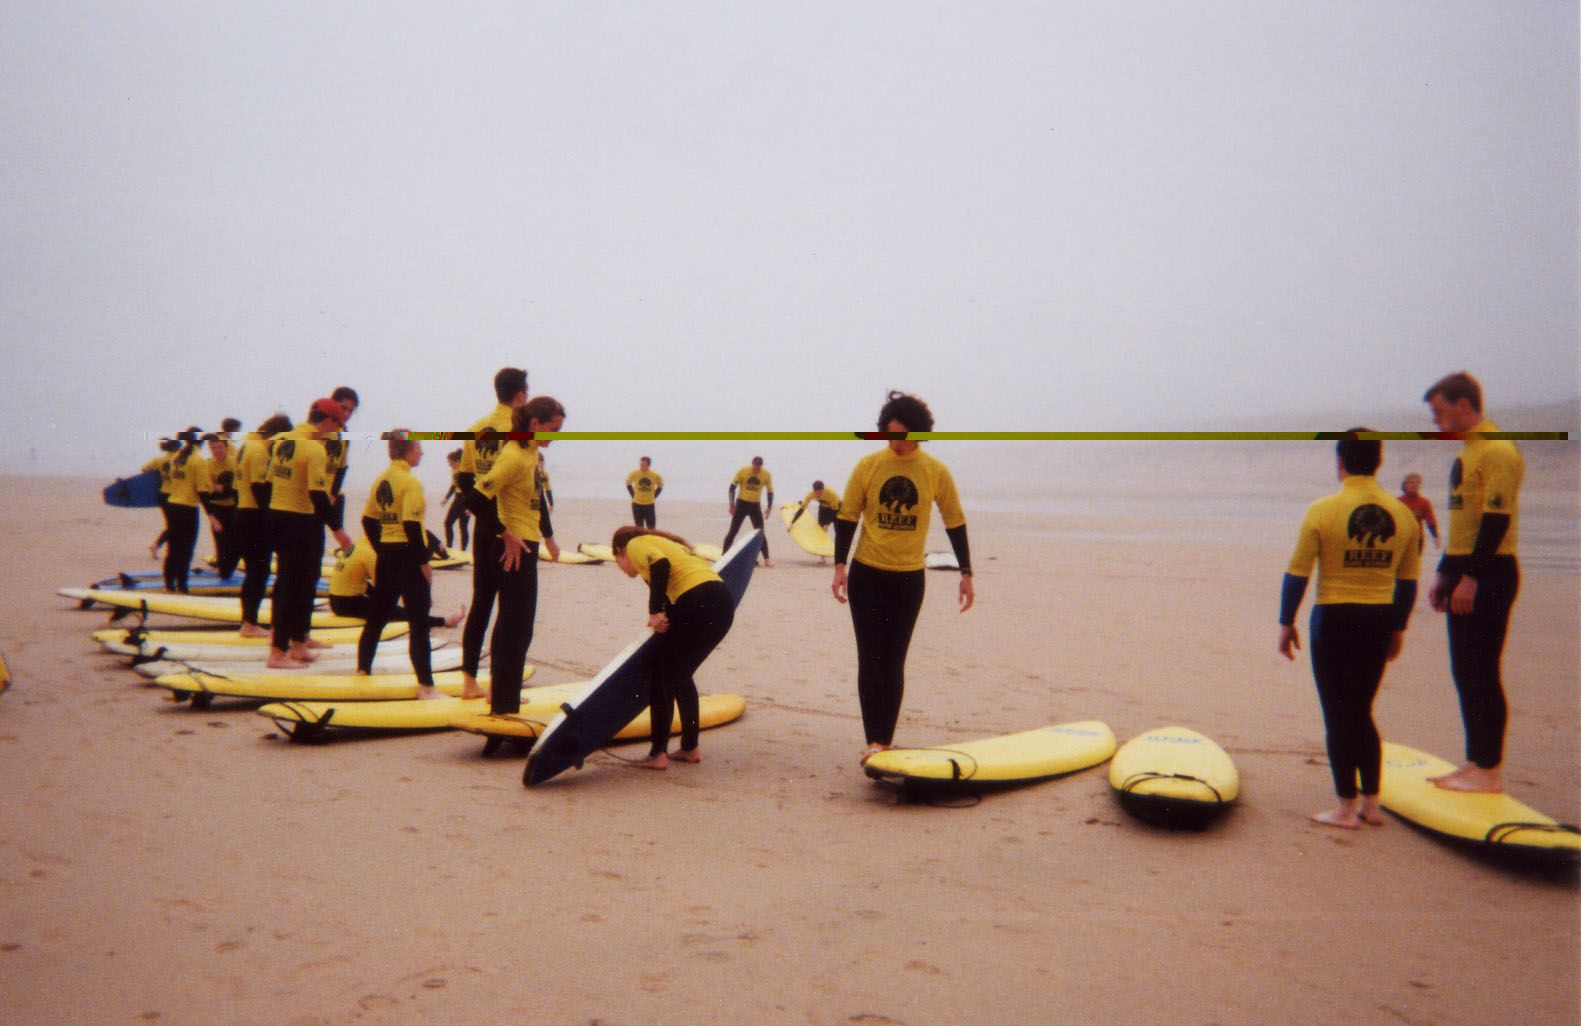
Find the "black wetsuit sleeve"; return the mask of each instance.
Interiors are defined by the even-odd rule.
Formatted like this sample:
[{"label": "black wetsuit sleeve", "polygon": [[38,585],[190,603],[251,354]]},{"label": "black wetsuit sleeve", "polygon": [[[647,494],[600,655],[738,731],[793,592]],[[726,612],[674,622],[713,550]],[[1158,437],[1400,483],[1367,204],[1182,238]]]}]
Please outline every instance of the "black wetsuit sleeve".
[{"label": "black wetsuit sleeve", "polygon": [[635,497],[635,491],[633,486],[627,483],[626,487],[629,496],[633,498]]},{"label": "black wetsuit sleeve", "polygon": [[418,562],[423,565],[429,562],[429,548],[421,522],[407,520],[402,522],[407,542],[413,552],[418,554]]},{"label": "black wetsuit sleeve", "polygon": [[550,511],[547,503],[541,503],[540,507],[539,522],[539,531],[541,538],[548,539],[553,537],[553,530]]},{"label": "black wetsuit sleeve", "polygon": [[468,497],[473,493],[476,479],[475,473],[462,471],[456,475],[453,486],[463,497]]},{"label": "black wetsuit sleeve", "polygon": [[1414,607],[1418,590],[1417,580],[1409,579],[1396,579],[1392,604],[1395,615],[1395,630],[1402,632],[1406,630],[1411,613]]},{"label": "black wetsuit sleeve", "polygon": [[835,541],[834,562],[838,564],[846,564],[857,527],[856,522],[838,518],[835,522]]},{"label": "black wetsuit sleeve", "polygon": [[650,565],[649,596],[649,614],[664,612],[667,601],[667,590],[671,567],[668,559],[659,559]]},{"label": "black wetsuit sleeve", "polygon": [[966,575],[972,573],[970,554],[966,525],[964,523],[956,527],[946,529],[946,533],[951,545],[961,572]]},{"label": "black wetsuit sleeve", "polygon": [[323,524],[335,530],[339,530],[339,522],[335,518],[335,510],[333,501],[325,491],[311,490],[308,494],[313,505],[315,513]]},{"label": "black wetsuit sleeve", "polygon": [[1510,518],[1509,514],[1491,513],[1484,513],[1480,519],[1478,535],[1472,553],[1467,559],[1464,574],[1479,580],[1489,569],[1501,543],[1510,528]]},{"label": "black wetsuit sleeve", "polygon": [[499,518],[496,504],[494,500],[473,489],[467,492],[467,506],[477,519],[477,527],[478,537],[491,539],[500,535],[504,528]]},{"label": "black wetsuit sleeve", "polygon": [[253,495],[255,502],[260,510],[269,510],[272,496],[272,485],[269,481],[251,483],[249,487]]},{"label": "black wetsuit sleeve", "polygon": [[364,534],[376,552],[379,550],[382,538],[382,527],[379,521],[375,518],[364,516],[361,519],[361,524]]},{"label": "black wetsuit sleeve", "polygon": [[1309,578],[1286,573],[1283,578],[1281,593],[1280,611],[1278,623],[1282,626],[1290,626],[1294,624],[1296,615],[1308,585]]},{"label": "black wetsuit sleeve", "polygon": [[215,492],[201,492],[197,493],[198,500],[204,511],[209,515],[213,515],[214,511],[213,503],[216,496]]},{"label": "black wetsuit sleeve", "polygon": [[343,529],[344,517],[346,503],[344,494],[337,494],[330,501],[329,511],[325,523],[330,529],[338,531]]}]

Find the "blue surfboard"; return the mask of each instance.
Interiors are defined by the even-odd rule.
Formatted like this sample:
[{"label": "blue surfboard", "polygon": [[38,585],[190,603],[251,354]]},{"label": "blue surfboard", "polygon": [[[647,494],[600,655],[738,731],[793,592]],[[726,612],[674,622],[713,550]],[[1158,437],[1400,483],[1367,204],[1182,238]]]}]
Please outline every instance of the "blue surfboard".
[{"label": "blue surfboard", "polygon": [[128,478],[120,478],[103,489],[103,500],[109,506],[132,508],[144,508],[157,507],[159,503],[160,475],[157,470],[148,470]]},{"label": "blue surfboard", "polygon": [[[647,629],[602,669],[579,695],[562,705],[561,711],[534,744],[523,774],[524,787],[534,786],[573,766],[580,768],[586,757],[609,742],[619,731],[648,707],[650,692],[649,682],[659,636]],[[723,579],[737,607],[748,587],[762,544],[761,532],[752,529],[712,566]]]}]

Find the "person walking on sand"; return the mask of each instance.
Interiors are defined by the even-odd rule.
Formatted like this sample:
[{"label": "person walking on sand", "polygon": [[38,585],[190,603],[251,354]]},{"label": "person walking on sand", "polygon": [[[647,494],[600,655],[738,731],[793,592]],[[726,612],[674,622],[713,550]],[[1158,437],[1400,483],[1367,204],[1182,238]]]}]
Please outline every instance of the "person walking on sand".
[{"label": "person walking on sand", "polygon": [[1483,437],[1501,430],[1482,414],[1482,387],[1469,373],[1457,372],[1435,382],[1423,396],[1440,430],[1467,436],[1450,470],[1447,540],[1430,595],[1432,609],[1446,613],[1451,673],[1458,694],[1465,734],[1465,762],[1451,773],[1433,780],[1438,786],[1452,790],[1485,793],[1502,792],[1502,768],[1508,712],[1500,665],[1511,613],[1519,588],[1518,550],[1519,493],[1524,475],[1523,455],[1513,441]]},{"label": "person walking on sand", "polygon": [[631,499],[634,526],[656,528],[656,500],[663,488],[662,476],[651,470],[651,459],[647,456],[641,456],[639,462],[639,468],[627,476],[626,489]]},{"label": "person walking on sand", "polygon": [[[922,604],[925,585],[924,554],[932,507],[937,505],[960,569],[959,606],[963,613],[971,608],[975,595],[965,519],[951,473],[941,461],[921,451],[919,442],[899,437],[858,462],[846,486],[835,525],[833,596],[850,607],[858,656],[858,692],[866,741],[863,763],[874,753],[891,747],[903,697],[906,654]],[[892,390],[878,415],[877,428],[890,434],[932,431],[934,419],[926,403],[914,396]],[[862,529],[853,557],[852,543],[860,521]]]},{"label": "person walking on sand", "polygon": [[[732,521],[722,546],[727,552],[744,520],[749,522],[761,532],[764,525],[764,513],[773,509],[773,494],[772,475],[764,468],[761,456],[754,456],[750,464],[739,469],[728,488],[728,500]],[[772,566],[769,557],[767,533],[762,538],[763,566]],[[766,490],[767,500],[760,506],[760,498]]]},{"label": "person walking on sand", "polygon": [[[671,761],[699,763],[700,699],[693,675],[724,638],[733,624],[734,604],[729,589],[704,559],[693,555],[686,540],[663,531],[623,525],[614,532],[611,543],[618,567],[629,577],[641,577],[648,585],[648,625],[659,637],[650,686],[650,752],[646,759],[633,764],[638,767],[664,771]],[[678,711],[682,732],[679,749],[668,752],[673,717]]]},{"label": "person walking on sand", "polygon": [[1279,617],[1278,650],[1292,662],[1300,643],[1295,618],[1315,563],[1318,571],[1317,594],[1310,621],[1310,657],[1325,724],[1327,751],[1339,806],[1310,817],[1317,824],[1355,830],[1364,822],[1380,826],[1381,740],[1371,712],[1388,662],[1398,656],[1416,596],[1420,559],[1420,536],[1414,513],[1383,490],[1374,477],[1383,457],[1381,441],[1344,439],[1336,445],[1336,468],[1342,489],[1309,505],[1302,520],[1294,553],[1283,580]]},{"label": "person walking on sand", "polygon": [[447,512],[443,523],[445,535],[445,547],[447,551],[453,549],[456,529],[459,525],[460,551],[468,550],[470,539],[469,530],[470,515],[466,507],[465,496],[458,482],[462,455],[462,450],[458,448],[448,453],[446,458],[451,472],[451,484],[442,501],[448,504]]},{"label": "person walking on sand", "polygon": [[1414,513],[1420,528],[1430,533],[1436,549],[1441,547],[1438,525],[1432,504],[1420,491],[1422,480],[1421,475],[1415,472],[1406,475],[1401,484],[1401,494],[1396,498]]}]

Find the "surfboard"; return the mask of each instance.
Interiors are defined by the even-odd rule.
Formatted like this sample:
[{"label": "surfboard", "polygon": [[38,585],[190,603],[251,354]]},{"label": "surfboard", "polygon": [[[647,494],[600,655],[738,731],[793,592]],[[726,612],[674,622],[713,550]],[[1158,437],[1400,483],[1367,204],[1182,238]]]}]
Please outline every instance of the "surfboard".
[{"label": "surfboard", "polygon": [[933,570],[959,570],[959,564],[953,552],[934,551],[925,553],[924,560],[926,569]]},{"label": "surfboard", "polygon": [[699,543],[692,546],[693,554],[705,559],[716,562],[724,557],[724,551],[721,546],[710,543]]},{"label": "surfboard", "polygon": [[1441,836],[1496,852],[1528,854],[1570,862],[1581,860],[1581,832],[1575,825],[1563,824],[1505,794],[1471,794],[1438,788],[1429,778],[1451,773],[1456,766],[1434,755],[1390,742],[1384,742],[1380,800],[1383,807],[1398,817]]},{"label": "surfboard", "polygon": [[[199,672],[219,676],[227,676],[239,673],[267,673],[305,675],[356,674],[357,656],[354,650],[322,652],[308,667],[278,669],[265,667],[264,663],[256,660],[240,661],[206,660],[164,658],[143,661],[133,664],[134,673],[152,679],[174,673]],[[372,674],[405,673],[411,669],[409,652],[404,642],[395,646],[382,646],[376,650],[371,669]],[[430,652],[430,668],[435,673],[460,669],[463,659],[461,646],[446,646]]]},{"label": "surfboard", "polygon": [[0,653],[0,694],[8,689],[11,683],[11,675],[4,658],[3,653]]},{"label": "surfboard", "polygon": [[989,738],[932,747],[898,747],[873,754],[862,768],[874,780],[898,785],[965,789],[1030,783],[1080,771],[1108,760],[1116,750],[1113,731],[1100,721],[1078,721]]},{"label": "surfboard", "polygon": [[[522,710],[517,714],[468,713],[459,715],[450,723],[454,728],[493,739],[510,738],[532,740],[541,735],[560,708],[561,699],[555,700],[542,707],[537,701],[532,708],[527,707],[525,693]],[[744,714],[745,697],[737,695],[701,695],[699,703],[699,725],[703,730],[736,721]],[[651,736],[651,717],[647,709],[616,732],[611,740],[633,740],[646,739]],[[678,712],[672,718],[672,734],[678,734],[682,728]],[[586,682],[576,682],[567,696],[572,697],[586,686]]]},{"label": "surfboard", "polygon": [[[259,672],[222,676],[193,672],[168,675],[155,679],[153,683],[172,692],[175,699],[193,698],[199,705],[214,697],[283,701],[384,701],[416,699],[417,683],[415,675],[409,672],[359,676],[352,674],[304,674]],[[462,687],[460,670],[434,674],[435,687],[442,693],[458,696]],[[489,680],[487,673],[478,677],[479,685],[487,689]],[[524,669],[524,679],[529,679],[536,668],[530,665]]]},{"label": "surfboard", "polygon": [[118,478],[103,489],[103,500],[107,505],[125,508],[150,508],[158,506],[161,480],[158,470],[148,470],[126,478]]},{"label": "surfboard", "polygon": [[[268,637],[243,637],[228,624],[215,623],[185,628],[151,629],[140,627],[123,627],[103,628],[92,632],[92,638],[103,646],[112,644],[136,647],[148,653],[160,645],[189,644],[259,650],[265,658],[272,639]],[[314,629],[312,637],[329,644],[356,644],[363,629],[359,626]],[[387,640],[405,635],[410,629],[405,622],[387,623],[380,640]]]},{"label": "surfboard", "polygon": [[[188,574],[188,594],[214,596],[238,596],[242,590],[243,575],[238,573],[223,578],[213,573],[200,574]],[[95,590],[110,590],[148,593],[181,594],[165,590],[162,573],[152,577],[134,576],[130,573],[100,579],[89,586]],[[316,587],[316,594],[323,598],[329,594],[329,582],[327,577],[321,577]],[[274,576],[265,579],[265,593],[274,586]]]},{"label": "surfboard", "polygon": [[[608,742],[622,728],[638,716],[648,704],[649,680],[657,647],[657,637],[651,629],[644,629],[636,639],[616,656],[573,699],[565,703],[537,741],[524,769],[523,785],[534,786],[573,766],[580,768],[586,756]],[[713,565],[738,607],[751,578],[762,541],[761,530],[751,529],[733,545],[732,549]]]},{"label": "surfboard", "polygon": [[818,524],[818,503],[810,504],[798,519],[797,514],[799,503],[789,502],[781,505],[782,518],[793,541],[808,554],[821,557],[832,557],[834,553],[834,543],[827,531]]},{"label": "surfboard", "polygon": [[602,559],[577,550],[565,549],[560,550],[558,560],[551,560],[548,551],[544,546],[540,545],[538,552],[538,557],[541,562],[557,562],[570,565],[589,565],[601,563]]},{"label": "surfboard", "polygon": [[[86,608],[95,602],[121,610],[113,615],[117,618],[133,613],[165,615],[226,623],[241,623],[241,610],[239,600],[233,598],[93,589],[63,588],[58,590],[59,595],[77,600]],[[342,617],[320,609],[312,612],[311,627],[343,627],[360,625],[363,621],[356,618]],[[270,624],[271,600],[265,599],[259,604],[260,625]]]},{"label": "surfboard", "polygon": [[[250,663],[260,665],[270,657],[271,649],[267,643],[247,645],[226,643],[184,642],[159,643],[147,641],[134,644],[123,641],[108,640],[100,642],[101,648],[110,654],[130,657],[137,664],[166,660],[191,664],[214,663]],[[314,638],[331,646],[317,651],[320,661],[342,657],[355,657],[358,640],[356,636],[336,642],[330,642],[315,632]],[[376,652],[408,651],[408,642],[404,636],[382,638]],[[452,647],[452,642],[435,634],[430,635],[430,648],[435,651]],[[341,631],[345,628],[333,628],[328,630]]]},{"label": "surfboard", "polygon": [[[457,718],[489,714],[488,698],[468,699],[448,695],[439,699],[411,699],[387,701],[289,701],[266,704],[256,711],[271,720],[292,740],[302,742],[319,740],[335,732],[414,732],[452,729]],[[562,701],[574,694],[577,684],[522,689],[521,698],[523,712],[538,710],[547,715]]]},{"label": "surfboard", "polygon": [[606,543],[593,543],[583,542],[578,545],[577,551],[592,558],[607,562],[614,562],[615,556],[612,547]]},{"label": "surfboard", "polygon": [[1132,738],[1115,753],[1109,769],[1109,781],[1124,809],[1141,820],[1160,826],[1198,828],[1207,824],[1237,799],[1239,791],[1238,772],[1228,754],[1207,736],[1185,727],[1165,726]]}]

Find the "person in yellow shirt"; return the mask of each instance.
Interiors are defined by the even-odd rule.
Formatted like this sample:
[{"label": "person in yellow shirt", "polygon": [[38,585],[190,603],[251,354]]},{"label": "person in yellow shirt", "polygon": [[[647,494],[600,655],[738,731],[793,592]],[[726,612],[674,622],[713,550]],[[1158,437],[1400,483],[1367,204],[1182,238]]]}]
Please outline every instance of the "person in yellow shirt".
[{"label": "person in yellow shirt", "polygon": [[343,531],[345,507],[344,482],[348,472],[349,442],[340,436],[360,404],[358,393],[350,386],[338,386],[328,397],[340,405],[343,413],[340,430],[321,438],[326,454],[326,479],[332,506],[332,514],[328,523],[329,529],[339,537],[345,536]]},{"label": "person in yellow shirt", "polygon": [[1355,830],[1364,822],[1380,826],[1381,740],[1371,712],[1388,662],[1399,654],[1416,594],[1420,560],[1420,528],[1412,511],[1388,493],[1374,479],[1382,458],[1382,443],[1376,440],[1344,439],[1336,445],[1336,465],[1341,491],[1312,503],[1304,515],[1281,591],[1278,648],[1291,661],[1301,644],[1294,620],[1315,564],[1318,575],[1317,593],[1310,621],[1310,657],[1325,724],[1327,751],[1339,806],[1311,817],[1318,824]]},{"label": "person in yellow shirt", "polygon": [[[975,595],[965,519],[951,474],[942,462],[923,452],[915,439],[891,438],[886,447],[863,458],[854,468],[842,498],[835,526],[833,594],[837,601],[850,605],[858,655],[858,693],[867,745],[861,761],[891,746],[903,698],[906,655],[925,592],[925,548],[932,506],[937,505],[960,568],[959,605],[963,613],[973,605]],[[886,433],[927,432],[933,430],[933,416],[925,403],[913,395],[891,391],[877,419],[878,428]],[[852,545],[859,521],[863,529],[853,556]]]},{"label": "person in yellow shirt", "polygon": [[[629,577],[641,577],[648,585],[648,625],[659,636],[650,694],[650,752],[648,758],[633,765],[656,770],[665,770],[670,762],[699,763],[699,696],[694,677],[697,670],[727,634],[733,622],[734,604],[727,586],[705,560],[692,554],[686,540],[663,531],[624,525],[614,532],[611,543],[618,567]],[[673,714],[678,711],[682,727],[680,748],[667,753]]]},{"label": "person in yellow shirt", "polygon": [[[328,582],[327,593],[330,609],[335,615],[367,620],[373,613],[372,587],[375,581],[377,555],[367,535],[355,540],[351,550],[338,553]],[[464,608],[459,612],[443,617],[431,613],[426,618],[429,628],[456,627],[465,616]],[[426,534],[430,559],[440,553],[440,546],[434,533],[429,530]],[[404,607],[398,603],[389,619],[393,622],[411,622]]]},{"label": "person in yellow shirt", "polygon": [[390,465],[374,480],[362,516],[363,532],[377,554],[370,614],[365,622],[358,643],[358,675],[368,675],[385,625],[394,617],[396,607],[403,604],[409,624],[408,647],[411,664],[418,683],[418,697],[425,699],[440,697],[433,683],[428,613],[431,606],[432,571],[424,522],[426,505],[420,480],[411,471],[421,463],[423,452],[420,441],[410,439],[408,431],[397,429],[387,434]]},{"label": "person in yellow shirt", "polygon": [[[528,395],[528,372],[523,368],[503,367],[492,379],[497,403],[492,411],[472,425],[463,443],[459,467],[455,481],[463,503],[471,509],[475,480],[489,473],[500,454],[510,443],[498,436],[511,432],[514,411],[526,403]],[[499,587],[500,565],[499,539],[497,531],[492,534],[479,519],[474,525],[471,600],[462,636],[464,693],[468,698],[481,696],[476,679]]]},{"label": "person in yellow shirt", "polygon": [[656,528],[656,500],[663,488],[662,476],[651,470],[651,459],[647,456],[641,456],[639,462],[639,468],[628,475],[626,482],[626,489],[631,499],[634,526]]},{"label": "person in yellow shirt", "polygon": [[213,487],[207,462],[202,455],[198,428],[192,427],[178,435],[183,447],[163,465],[170,484],[166,505],[169,526],[168,545],[163,566],[164,583],[167,590],[184,593],[188,592],[188,579],[199,530],[199,506],[209,509]]},{"label": "person in yellow shirt", "polygon": [[1501,430],[1482,414],[1482,387],[1469,373],[1457,372],[1435,382],[1424,395],[1438,429],[1467,436],[1450,470],[1447,537],[1429,600],[1434,610],[1446,613],[1451,672],[1458,695],[1466,738],[1465,762],[1454,771],[1434,781],[1440,788],[1495,794],[1502,791],[1502,767],[1508,712],[1500,665],[1510,617],[1519,588],[1518,547],[1519,493],[1524,477],[1524,459],[1514,441],[1483,437]]},{"label": "person in yellow shirt", "polygon": [[159,550],[167,544],[170,531],[170,513],[167,507],[170,483],[169,461],[182,449],[182,443],[178,439],[161,438],[159,444],[160,454],[145,463],[140,469],[145,472],[153,470],[158,472],[160,481],[158,496],[158,505],[164,527],[149,548],[150,559],[159,559]]},{"label": "person in yellow shirt", "polygon": [[224,434],[210,433],[203,437],[209,448],[208,471],[213,486],[208,507],[212,522],[212,539],[215,547],[216,573],[220,578],[230,578],[239,561],[240,554],[235,545],[235,521],[238,499],[235,483],[236,454]]},{"label": "person in yellow shirt", "polygon": [[[477,536],[498,538],[488,557],[475,552],[475,560],[496,562],[499,612],[490,640],[491,687],[489,692],[492,713],[513,714],[520,710],[520,693],[536,618],[538,549],[541,543],[554,561],[560,556],[545,499],[536,449],[550,440],[525,438],[505,444],[490,469],[474,482],[468,505],[477,517]],[[551,396],[535,396],[513,412],[512,431],[519,433],[560,431],[566,410]],[[464,696],[478,690],[473,669],[463,668]]]},{"label": "person in yellow shirt", "polygon": [[[764,511],[773,509],[773,494],[772,475],[764,467],[762,458],[755,455],[749,465],[739,469],[728,488],[728,500],[732,521],[722,546],[728,552],[743,521],[748,521],[761,532],[764,525]],[[770,566],[767,533],[762,534],[763,566]],[[766,500],[760,507],[760,497],[767,492]]]},{"label": "person in yellow shirt", "polygon": [[793,526],[814,502],[818,505],[817,519],[820,527],[826,530],[837,518],[841,503],[840,496],[831,489],[826,488],[823,480],[815,480],[812,484],[812,489],[799,504],[796,512],[790,522]]},{"label": "person in yellow shirt", "polygon": [[[311,647],[324,647],[309,638],[312,605],[322,567],[325,528],[329,526],[334,512],[329,493],[326,453],[320,437],[343,429],[344,410],[336,400],[325,398],[314,401],[305,423],[275,438],[268,467],[270,528],[276,561],[275,581],[272,592],[272,640],[267,665],[273,668],[302,668],[312,660]],[[339,548],[349,548],[352,540],[341,530],[334,530]]]},{"label": "person in yellow shirt", "polygon": [[244,570],[240,596],[242,622],[238,633],[245,637],[266,637],[271,632],[259,624],[259,608],[268,587],[273,549],[269,511],[271,491],[268,481],[268,468],[273,438],[291,430],[293,426],[289,417],[282,413],[276,413],[265,420],[243,441],[237,454],[235,484],[238,498],[233,538]]}]

